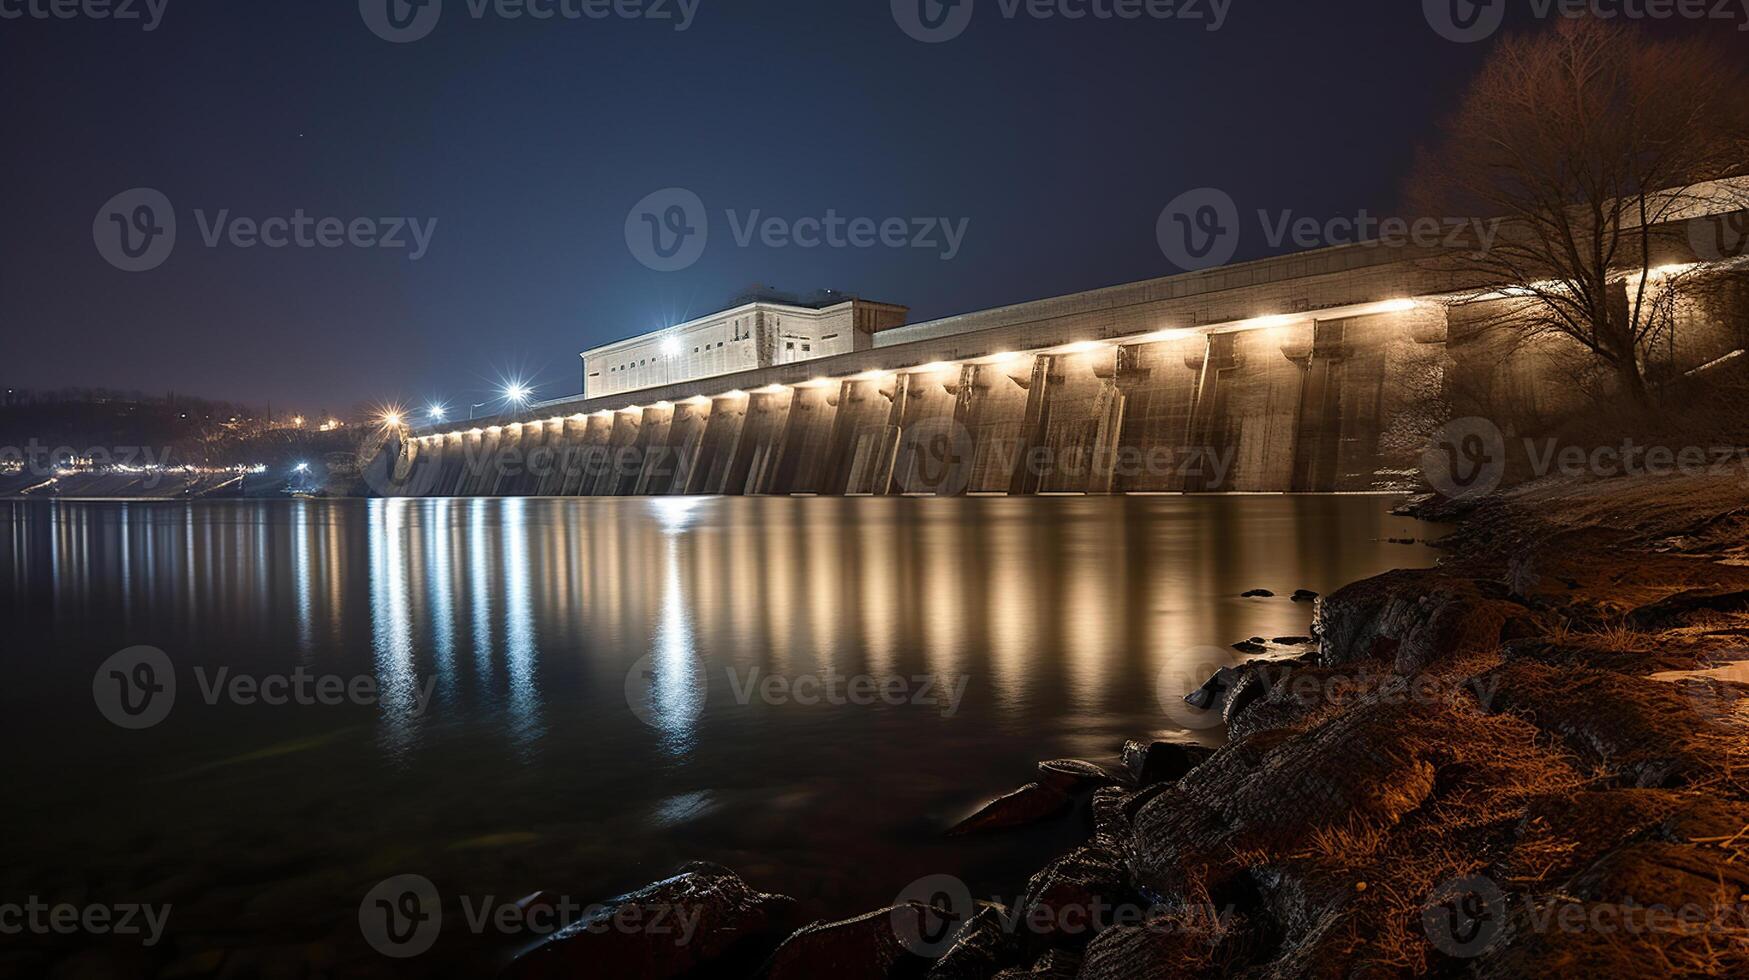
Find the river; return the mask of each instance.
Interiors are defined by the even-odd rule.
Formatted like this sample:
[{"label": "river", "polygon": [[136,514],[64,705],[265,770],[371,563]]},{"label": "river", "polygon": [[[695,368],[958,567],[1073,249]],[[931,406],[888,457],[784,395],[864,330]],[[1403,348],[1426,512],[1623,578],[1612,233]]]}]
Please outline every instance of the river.
[{"label": "river", "polygon": [[[542,889],[587,901],[611,896],[702,858],[731,866],[757,887],[796,896],[810,915],[846,916],[885,906],[911,880],[937,872],[961,876],[983,897],[1013,896],[1016,874],[1064,847],[1074,831],[1058,826],[988,839],[944,840],[939,832],[982,800],[1028,782],[1037,759],[1112,756],[1125,737],[1187,728],[1209,741],[1220,731],[1178,700],[1242,640],[1306,634],[1313,607],[1285,598],[1298,588],[1324,592],[1390,568],[1433,564],[1435,527],[1388,513],[1396,498],[1377,496],[1142,496],[1107,498],[689,498],[0,503],[0,607],[3,611],[6,832],[0,838],[3,893],[91,901],[171,901],[178,950],[319,944],[343,960],[358,943],[359,899],[384,876],[421,873],[450,895],[516,897]],[[162,652],[175,688],[161,719],[115,714],[110,658],[143,645]]]}]

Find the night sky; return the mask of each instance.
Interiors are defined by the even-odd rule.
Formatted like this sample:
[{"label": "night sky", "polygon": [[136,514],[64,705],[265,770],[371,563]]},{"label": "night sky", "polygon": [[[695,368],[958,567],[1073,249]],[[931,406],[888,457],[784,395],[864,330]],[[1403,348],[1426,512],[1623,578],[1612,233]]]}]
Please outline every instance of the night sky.
[{"label": "night sky", "polygon": [[[169,1],[158,28],[89,19],[0,19],[0,198],[0,382],[13,387],[109,386],[340,410],[368,400],[479,402],[501,377],[524,374],[545,398],[577,391],[579,350],[713,311],[754,282],[803,293],[823,286],[912,307],[912,321],[1173,273],[1154,236],[1160,210],[1179,192],[1211,184],[1229,192],[1245,215],[1262,208],[1321,217],[1392,209],[1417,143],[1430,139],[1489,47],[1448,41],[1430,28],[1420,2],[1232,0],[1222,29],[1210,33],[1208,0],[1198,0],[1200,20],[1005,20],[998,0],[978,0],[963,36],[926,45],[902,32],[888,0],[700,0],[688,31],[670,21],[473,18],[466,0],[451,0],[429,37],[393,45],[368,29],[357,0]],[[969,223],[960,254],[944,262],[941,248],[740,248],[724,211],[797,219],[831,210],[845,217],[944,217]],[[206,247],[197,217],[231,216],[437,219],[428,254],[415,262],[409,249]],[[711,215],[710,243],[694,266],[665,274],[641,265],[627,246],[626,216],[645,195],[672,186],[696,191]],[[94,246],[94,219],[115,194],[152,187],[172,201],[179,227],[174,254],[151,272],[119,272]],[[1276,253],[1251,221],[1236,258]]]}]

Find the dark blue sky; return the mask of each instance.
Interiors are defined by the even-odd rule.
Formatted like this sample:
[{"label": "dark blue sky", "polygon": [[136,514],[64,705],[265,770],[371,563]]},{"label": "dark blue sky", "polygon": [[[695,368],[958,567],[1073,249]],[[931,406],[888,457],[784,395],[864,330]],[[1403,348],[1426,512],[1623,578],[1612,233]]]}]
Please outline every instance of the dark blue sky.
[{"label": "dark blue sky", "polygon": [[[710,311],[752,282],[805,291],[824,286],[909,305],[916,320],[1171,273],[1154,235],[1160,209],[1179,192],[1209,184],[1230,192],[1244,215],[1265,207],[1323,218],[1392,207],[1418,141],[1428,140],[1489,47],[1454,44],[1432,31],[1418,2],[1234,0],[1221,31],[1197,21],[1004,20],[997,0],[978,0],[971,26],[951,43],[921,44],[899,29],[888,0],[702,0],[690,30],[645,20],[475,20],[463,0],[451,0],[430,37],[396,46],[367,30],[356,0],[170,1],[155,32],[111,21],[0,19],[3,153],[0,157],[0,382],[15,386],[96,385],[258,400],[307,411],[381,399],[479,401],[499,376],[528,373],[546,397],[576,391],[578,350]],[[781,216],[947,217],[968,222],[963,250],[948,262],[936,250],[738,247],[724,211]],[[438,221],[428,254],[414,263],[405,250],[205,247],[197,217],[231,216],[408,217]],[[625,242],[627,212],[646,194],[671,186],[696,191],[714,222],[704,257],[685,271],[659,274],[636,261]],[[163,191],[179,218],[176,250],[160,268],[130,275],[108,265],[93,243],[93,218],[113,195],[139,186]],[[1250,229],[1237,258],[1280,252]]]}]

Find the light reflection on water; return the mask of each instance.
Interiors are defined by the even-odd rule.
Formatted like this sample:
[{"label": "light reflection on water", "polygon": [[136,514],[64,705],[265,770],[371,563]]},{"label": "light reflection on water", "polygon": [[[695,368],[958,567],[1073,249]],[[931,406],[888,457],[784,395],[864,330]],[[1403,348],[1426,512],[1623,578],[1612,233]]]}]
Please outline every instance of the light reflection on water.
[{"label": "light reflection on water", "polygon": [[[836,915],[867,911],[913,878],[991,859],[996,845],[939,842],[934,831],[966,804],[1025,782],[1036,759],[1112,752],[1124,736],[1169,728],[1154,681],[1196,648],[1306,632],[1308,605],[1237,598],[1250,588],[1321,590],[1394,567],[1433,563],[1430,548],[1388,542],[1437,532],[1388,513],[1388,498],[1331,496],[972,499],[524,499],[0,504],[0,608],[8,617],[0,700],[20,753],[5,763],[21,821],[0,843],[0,864],[124,884],[190,861],[229,881],[270,847],[340,880],[369,880],[383,854],[456,886],[515,895],[557,886],[594,899],[651,879],[690,859],[720,860]],[[861,707],[738,702],[726,671],[784,675],[966,675],[965,701],[953,715],[927,705]],[[161,647],[177,662],[182,689],[170,721],[146,733],[123,733],[105,724],[90,705],[91,669],[111,652],[141,643]],[[193,694],[195,667],[269,675],[303,666],[322,674],[376,677],[384,697],[364,707],[209,707]],[[649,723],[628,705],[629,672],[648,657]],[[477,840],[532,842],[480,850]]]}]

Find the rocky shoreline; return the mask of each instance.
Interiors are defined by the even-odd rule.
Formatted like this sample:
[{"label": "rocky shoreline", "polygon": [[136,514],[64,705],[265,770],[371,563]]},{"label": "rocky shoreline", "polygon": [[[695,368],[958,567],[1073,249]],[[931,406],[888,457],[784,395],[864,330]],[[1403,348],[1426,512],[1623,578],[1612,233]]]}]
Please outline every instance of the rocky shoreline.
[{"label": "rocky shoreline", "polygon": [[[1041,763],[1036,781],[988,805],[949,833],[983,833],[1045,820],[1082,820],[1087,840],[1033,874],[1015,908],[979,902],[933,882],[894,906],[840,922],[790,923],[794,902],[758,892],[727,869],[702,864],[611,903],[520,957],[504,973],[513,980],[551,977],[986,978],[1525,976],[1749,976],[1749,734],[1749,510],[1737,480],[1627,478],[1533,484],[1464,508],[1424,500],[1419,515],[1461,523],[1439,568],[1385,573],[1318,600],[1313,648],[1293,659],[1255,661],[1211,682],[1201,703],[1221,712],[1231,741],[1218,750],[1150,738],[1133,741],[1109,764],[1064,759]],[[697,924],[686,940],[625,926],[660,913]]]}]

